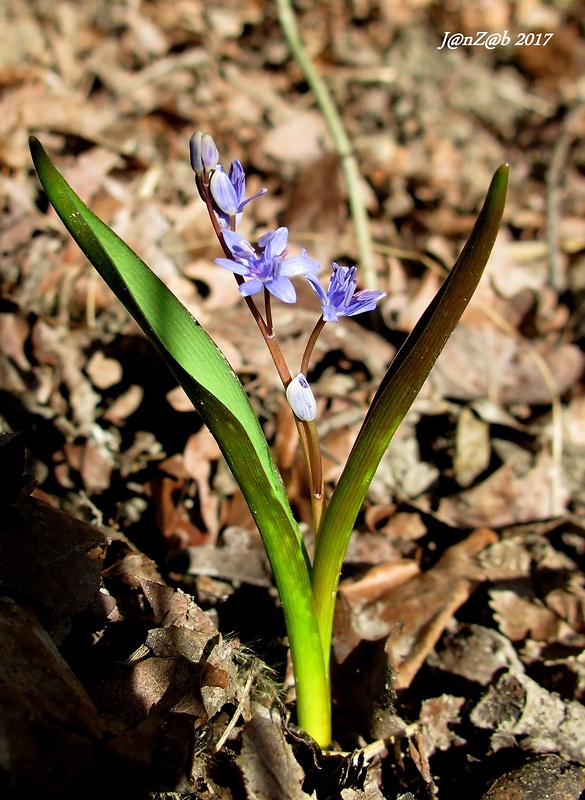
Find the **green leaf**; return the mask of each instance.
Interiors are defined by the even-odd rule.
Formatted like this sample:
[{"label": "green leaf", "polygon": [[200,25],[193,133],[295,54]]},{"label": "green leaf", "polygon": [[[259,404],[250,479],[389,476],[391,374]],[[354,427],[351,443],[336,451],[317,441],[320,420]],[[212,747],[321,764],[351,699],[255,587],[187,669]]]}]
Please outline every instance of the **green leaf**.
[{"label": "green leaf", "polygon": [[353,526],[375,472],[396,430],[417,396],[434,364],[475,291],[488,260],[501,222],[507,189],[508,167],[504,164],[495,173],[479,216],[465,246],[443,285],[422,316],[391,364],[373,400],[323,518],[316,543],[313,571],[313,588],[325,655],[329,652],[335,597],[342,565]]},{"label": "green leaf", "polygon": [[30,144],[34,164],[42,184],[53,206],[82,251],[146,333],[181,384],[218,443],[246,499],[264,542],[282,602],[295,671],[299,723],[324,746],[330,743],[329,691],[311,590],[309,562],[299,530],[291,511],[280,475],[274,464],[266,439],[240,382],[222,353],[201,326],[165,285],[125,243],[87,208],[57,170],[36,138],[31,137]]}]

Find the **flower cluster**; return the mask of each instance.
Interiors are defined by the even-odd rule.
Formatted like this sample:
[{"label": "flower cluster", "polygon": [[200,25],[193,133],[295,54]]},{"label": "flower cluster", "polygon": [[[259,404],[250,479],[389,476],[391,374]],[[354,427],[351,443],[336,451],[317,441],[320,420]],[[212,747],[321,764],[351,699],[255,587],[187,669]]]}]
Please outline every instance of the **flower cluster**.
[{"label": "flower cluster", "polygon": [[[287,257],[288,228],[282,227],[268,232],[258,239],[257,249],[236,230],[246,205],[267,191],[263,189],[252,197],[245,199],[245,174],[240,161],[233,161],[227,174],[219,162],[219,153],[213,138],[199,130],[190,140],[191,163],[199,192],[215,219],[215,227],[222,244],[226,257],[216,259],[217,264],[238,276],[239,290],[243,296],[249,297],[265,290],[284,303],[296,303],[296,292],[290,278],[305,276],[318,296],[322,310],[322,317],[309,341],[304,360],[307,365],[313,346],[324,322],[338,322],[340,318],[374,310],[377,303],[386,293],[379,291],[357,290],[357,268],[342,266],[334,263],[328,289],[324,289],[316,274],[321,266],[302,249],[299,256]],[[288,383],[287,397],[298,418],[306,422],[315,418],[316,404],[305,375],[300,373]]]}]

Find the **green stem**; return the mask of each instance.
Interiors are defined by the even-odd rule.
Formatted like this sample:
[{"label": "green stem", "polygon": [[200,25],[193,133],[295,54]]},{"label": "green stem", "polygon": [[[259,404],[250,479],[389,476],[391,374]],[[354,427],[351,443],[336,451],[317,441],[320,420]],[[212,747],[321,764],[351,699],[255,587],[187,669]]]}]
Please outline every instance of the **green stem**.
[{"label": "green stem", "polygon": [[378,280],[367,212],[362,191],[360,170],[342,120],[327,86],[312,62],[306,51],[298,30],[290,0],[275,0],[280,24],[294,57],[301,68],[309,85],[314,93],[333,140],[341,165],[347,189],[350,212],[352,218],[360,265],[364,277],[364,281],[369,288],[374,289],[378,288]]}]

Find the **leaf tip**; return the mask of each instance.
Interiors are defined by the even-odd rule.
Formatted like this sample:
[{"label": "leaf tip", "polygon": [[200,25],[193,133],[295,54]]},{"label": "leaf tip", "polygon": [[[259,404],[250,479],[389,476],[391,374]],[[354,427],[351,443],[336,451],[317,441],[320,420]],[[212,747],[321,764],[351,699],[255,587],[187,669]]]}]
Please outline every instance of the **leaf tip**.
[{"label": "leaf tip", "polygon": [[29,144],[29,148],[35,168],[37,168],[39,159],[45,154],[44,149],[39,140],[36,136],[30,135],[28,140]]}]

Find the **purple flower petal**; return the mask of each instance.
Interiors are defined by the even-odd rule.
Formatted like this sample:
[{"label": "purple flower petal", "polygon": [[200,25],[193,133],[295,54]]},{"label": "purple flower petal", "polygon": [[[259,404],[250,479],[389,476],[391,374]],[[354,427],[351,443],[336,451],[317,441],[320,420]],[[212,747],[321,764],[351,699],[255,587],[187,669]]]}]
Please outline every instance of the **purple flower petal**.
[{"label": "purple flower petal", "polygon": [[270,231],[262,236],[258,241],[259,247],[266,250],[266,255],[271,259],[278,255],[282,255],[286,249],[288,238],[288,229],[285,227],[279,227],[278,229]]},{"label": "purple flower petal", "polygon": [[287,277],[277,277],[268,281],[265,284],[269,292],[283,302],[291,304],[296,302],[296,292],[293,285]]},{"label": "purple flower petal", "polygon": [[249,296],[260,292],[264,289],[264,284],[260,280],[256,278],[252,278],[239,286],[239,290],[241,294],[245,296]]},{"label": "purple flower petal", "polygon": [[237,194],[227,174],[220,169],[216,169],[211,176],[210,185],[210,189],[212,197],[216,205],[222,212],[231,217],[237,215],[239,204]]},{"label": "purple flower petal", "polygon": [[244,209],[246,205],[264,194],[268,191],[266,188],[261,188],[257,193],[246,199],[240,202],[239,206],[240,212]]},{"label": "purple flower petal", "polygon": [[256,252],[252,245],[241,235],[236,232],[228,230],[224,230],[223,235],[224,241],[234,256],[243,259],[256,258]]},{"label": "purple flower petal", "polygon": [[202,131],[198,131],[190,138],[190,158],[192,168],[197,175],[202,175],[205,170],[212,170],[217,167],[219,159],[219,153],[216,145],[212,137]]},{"label": "purple flower petal", "polygon": [[237,261],[225,258],[219,258],[214,261],[221,267],[227,269],[238,275],[247,276],[250,271],[248,266]]},{"label": "purple flower petal", "polygon": [[258,293],[264,287],[280,301],[293,304],[296,300],[296,292],[289,278],[298,275],[311,273],[320,268],[318,263],[306,256],[306,251],[302,250],[302,255],[288,259],[284,258],[289,233],[285,226],[262,235],[258,243],[262,252],[258,253],[244,237],[232,230],[223,230],[224,243],[232,254],[234,259],[224,258],[216,259],[216,263],[222,267],[249,279],[239,287],[239,291],[246,296]]},{"label": "purple flower petal", "polygon": [[307,278],[314,290],[318,296],[322,304],[325,304],[327,301],[327,295],[320,281],[316,276],[311,274],[307,274]]},{"label": "purple flower petal", "polygon": [[309,273],[313,273],[317,271],[321,268],[320,264],[314,260],[306,256],[294,256],[286,259],[282,262],[280,274],[287,277],[294,277],[305,273],[309,279]]}]

